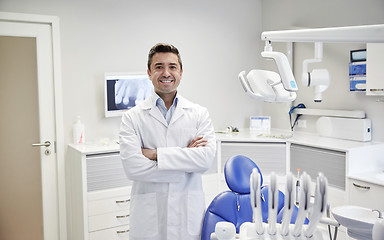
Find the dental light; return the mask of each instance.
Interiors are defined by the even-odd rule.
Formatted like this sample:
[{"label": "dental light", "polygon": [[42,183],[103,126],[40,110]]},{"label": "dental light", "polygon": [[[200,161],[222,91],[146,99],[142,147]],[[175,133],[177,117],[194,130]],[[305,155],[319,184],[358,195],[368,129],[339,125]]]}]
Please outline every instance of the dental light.
[{"label": "dental light", "polygon": [[315,103],[322,100],[321,93],[328,88],[330,81],[329,72],[325,69],[314,69],[310,72],[306,71],[309,63],[322,61],[322,43],[333,43],[337,42],[350,43],[384,43],[384,24],[371,25],[340,27],[276,31],[271,31],[263,32],[261,36],[262,40],[266,41],[266,45],[261,55],[265,58],[274,60],[277,66],[279,73],[263,70],[251,70],[246,77],[244,71],[239,74],[239,79],[247,95],[255,99],[270,102],[289,102],[296,99],[297,86],[290,66],[287,57],[282,53],[272,51],[271,42],[315,42],[315,58],[303,61],[303,71],[302,82],[307,86],[314,86],[315,90]]},{"label": "dental light", "polygon": [[287,57],[283,53],[279,52],[272,51],[272,45],[267,40],[264,50],[261,54],[264,58],[270,59],[274,60],[277,66],[280,75],[275,72],[271,71],[263,70],[251,70],[245,78],[245,71],[243,71],[239,74],[239,78],[242,85],[245,91],[250,97],[268,102],[290,102],[296,99],[296,95],[295,91],[298,90],[295,79],[288,61]]}]

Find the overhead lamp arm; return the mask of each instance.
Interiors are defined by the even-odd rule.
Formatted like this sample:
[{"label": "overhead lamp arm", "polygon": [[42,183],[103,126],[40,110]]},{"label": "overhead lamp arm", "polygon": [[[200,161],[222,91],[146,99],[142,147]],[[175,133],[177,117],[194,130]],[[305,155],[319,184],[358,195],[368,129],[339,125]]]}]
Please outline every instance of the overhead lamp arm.
[{"label": "overhead lamp arm", "polygon": [[369,25],[355,26],[341,27],[319,28],[292,30],[270,31],[266,31],[261,34],[261,38],[263,41],[276,42],[313,42],[334,43],[338,42],[347,43],[384,43],[384,24],[379,24],[375,25]]},{"label": "overhead lamp arm", "polygon": [[[265,58],[274,60],[278,68],[279,74],[273,72],[262,70],[253,70],[246,76],[244,71],[239,74],[239,79],[246,93],[251,97],[268,102],[286,102],[295,100],[296,96],[297,86],[287,57],[282,52],[273,52],[271,42],[315,42],[317,48],[321,49],[321,53],[315,49],[315,60],[319,55],[322,59],[322,43],[342,42],[345,43],[384,43],[384,24],[372,25],[342,27],[321,28],[294,30],[272,31],[267,31],[262,33],[261,37],[266,43],[264,50],[261,55]],[[329,72],[325,69],[315,69],[310,73],[306,70],[304,71],[308,81],[310,76],[312,80],[317,79],[315,87],[315,101],[321,101],[321,93],[329,86]],[[307,69],[307,64],[313,60],[309,60],[304,63],[304,68]]]}]

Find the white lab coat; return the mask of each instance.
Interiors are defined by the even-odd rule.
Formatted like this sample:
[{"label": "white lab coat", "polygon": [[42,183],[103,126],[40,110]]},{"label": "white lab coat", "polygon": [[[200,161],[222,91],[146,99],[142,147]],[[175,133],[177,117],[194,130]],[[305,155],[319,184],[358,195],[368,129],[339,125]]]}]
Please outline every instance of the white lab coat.
[{"label": "white lab coat", "polygon": [[[156,94],[141,104],[127,111],[122,118],[120,137],[121,155],[124,168],[127,175],[133,182],[131,196],[130,219],[130,239],[151,240],[177,240],[200,239],[201,229],[205,208],[204,194],[202,187],[202,173],[209,169],[215,156],[216,146],[214,130],[207,109],[191,102],[178,95],[178,102],[169,125],[166,122],[164,117],[156,106]],[[193,148],[187,148],[188,144],[197,136],[202,136],[209,141],[205,147]],[[157,161],[148,160],[142,153],[141,148],[157,149]]]}]

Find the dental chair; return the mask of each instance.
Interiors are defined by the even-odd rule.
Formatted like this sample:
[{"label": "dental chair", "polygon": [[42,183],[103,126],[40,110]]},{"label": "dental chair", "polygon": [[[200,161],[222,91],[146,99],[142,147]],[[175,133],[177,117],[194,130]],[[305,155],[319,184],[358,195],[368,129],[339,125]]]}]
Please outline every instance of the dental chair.
[{"label": "dental chair", "polygon": [[[216,223],[221,222],[230,222],[234,224],[236,228],[236,232],[239,233],[240,227],[244,222],[252,222],[253,212],[250,199],[250,176],[254,168],[256,168],[260,174],[261,197],[262,217],[263,222],[267,222],[268,216],[268,186],[262,186],[263,182],[262,174],[258,166],[249,158],[241,155],[237,155],[229,159],[226,163],[224,169],[225,180],[230,190],[223,192],[216,196],[208,207],[204,218],[201,239],[204,240],[209,240],[211,235],[215,230]],[[279,199],[277,211],[279,214],[282,210],[284,205],[284,194],[279,190],[278,197]],[[291,221],[293,224],[296,220],[297,208],[296,206]],[[281,222],[282,214],[277,216],[277,222]]]}]

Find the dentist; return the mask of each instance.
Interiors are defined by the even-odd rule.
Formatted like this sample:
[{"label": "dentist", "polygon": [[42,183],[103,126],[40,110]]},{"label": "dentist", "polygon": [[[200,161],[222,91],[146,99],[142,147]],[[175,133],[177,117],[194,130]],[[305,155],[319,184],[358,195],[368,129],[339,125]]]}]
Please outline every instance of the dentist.
[{"label": "dentist", "polygon": [[191,102],[180,96],[177,90],[183,73],[182,64],[178,49],[168,44],[156,44],[150,51],[148,57],[148,68],[147,72],[155,90],[154,95],[135,107],[126,112],[122,118],[120,133],[120,145],[122,162],[126,173],[129,179],[133,180],[130,210],[130,240],[174,240],[178,239],[189,240],[195,240],[200,239],[201,227],[205,209],[204,193],[202,187],[202,173],[209,169],[214,158],[216,149],[214,130],[207,109]]}]

